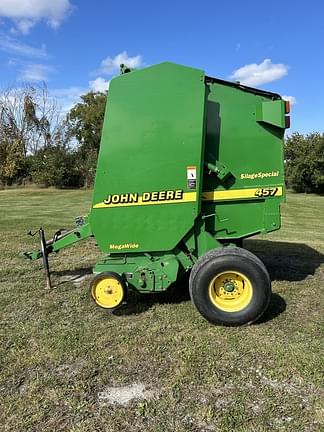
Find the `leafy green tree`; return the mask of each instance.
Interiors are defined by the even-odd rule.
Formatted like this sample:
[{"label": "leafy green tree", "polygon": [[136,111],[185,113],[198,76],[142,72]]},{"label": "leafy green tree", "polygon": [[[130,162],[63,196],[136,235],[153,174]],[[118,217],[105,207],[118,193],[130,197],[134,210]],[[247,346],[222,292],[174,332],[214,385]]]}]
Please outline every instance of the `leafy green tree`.
[{"label": "leafy green tree", "polygon": [[285,144],[286,177],[288,186],[297,192],[302,192],[324,194],[324,134],[316,133],[311,133],[306,135],[295,133],[286,139]]},{"label": "leafy green tree", "polygon": [[35,183],[45,187],[51,187],[51,186],[59,188],[74,187],[78,187],[82,186],[82,180],[76,161],[76,152],[70,151],[63,146],[57,145],[42,148],[34,155],[28,158],[32,180]]},{"label": "leafy green tree", "polygon": [[80,97],[82,101],[74,106],[66,117],[69,124],[70,135],[76,139],[79,145],[78,150],[78,158],[79,168],[84,180],[85,186],[88,187],[93,183],[102,130],[106,101],[106,94],[90,92]]}]

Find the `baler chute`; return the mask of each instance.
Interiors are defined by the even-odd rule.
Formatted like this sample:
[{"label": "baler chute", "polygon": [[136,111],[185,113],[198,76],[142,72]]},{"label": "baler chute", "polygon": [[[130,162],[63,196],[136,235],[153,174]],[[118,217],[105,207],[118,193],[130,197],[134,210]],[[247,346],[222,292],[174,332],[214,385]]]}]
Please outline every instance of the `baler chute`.
[{"label": "baler chute", "polygon": [[[191,270],[189,286],[192,300],[203,316],[213,323],[236,325],[255,321],[266,310],[271,294],[270,278],[262,262],[254,255],[239,247],[243,239],[258,234],[280,229],[280,204],[284,198],[283,139],[289,108],[279,95],[206,76],[202,71],[166,62],[140,70],[123,69],[122,75],[111,80],[98,160],[91,211],[87,220],[70,232],[52,239],[46,246],[46,254],[93,235],[100,250],[105,254],[94,267],[95,276],[91,285],[92,298],[102,307],[112,309],[120,305],[125,298],[127,289],[143,292],[163,292],[183,274]],[[27,253],[29,258],[36,259],[43,255],[39,252]]]}]

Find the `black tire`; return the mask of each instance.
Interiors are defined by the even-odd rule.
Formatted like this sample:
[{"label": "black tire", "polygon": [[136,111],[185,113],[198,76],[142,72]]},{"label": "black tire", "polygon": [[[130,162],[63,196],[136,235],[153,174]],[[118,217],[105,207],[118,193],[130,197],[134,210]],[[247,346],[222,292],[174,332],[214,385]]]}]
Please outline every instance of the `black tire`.
[{"label": "black tire", "polygon": [[[202,316],[212,323],[230,326],[235,326],[254,323],[264,313],[269,304],[271,296],[271,283],[269,275],[264,265],[260,259],[247,250],[236,247],[224,247],[210,251],[197,260],[191,271],[189,283],[189,290],[192,301]],[[219,307],[213,301],[210,294],[210,285],[216,276],[235,271],[246,278],[251,288],[250,301],[239,310],[235,311],[225,310]]]}]

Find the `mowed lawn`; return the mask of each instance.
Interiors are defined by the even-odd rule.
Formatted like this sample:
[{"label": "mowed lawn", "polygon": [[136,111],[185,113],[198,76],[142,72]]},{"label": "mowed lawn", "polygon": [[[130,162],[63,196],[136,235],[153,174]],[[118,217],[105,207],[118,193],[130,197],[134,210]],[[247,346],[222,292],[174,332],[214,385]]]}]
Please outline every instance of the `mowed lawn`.
[{"label": "mowed lawn", "polygon": [[55,289],[46,290],[40,262],[29,262],[20,258],[18,253],[37,247],[37,238],[27,237],[26,232],[43,226],[49,235],[59,228],[73,226],[73,217],[88,213],[92,192],[82,191],[35,190],[9,190],[0,192],[0,303],[1,325],[0,431],[46,431],[127,431],[319,431],[324,430],[323,370],[324,362],[323,335],[324,261],[324,197],[291,193],[282,207],[283,227],[280,231],[258,239],[246,241],[245,246],[260,256],[268,267],[273,283],[273,297],[268,311],[259,323],[247,327],[227,328],[211,325],[200,316],[191,303],[185,286],[179,285],[175,293],[166,295],[131,295],[128,304],[113,315],[95,306],[89,296],[89,275],[80,282],[79,276],[89,272],[99,253],[93,241],[81,243],[50,258]]}]

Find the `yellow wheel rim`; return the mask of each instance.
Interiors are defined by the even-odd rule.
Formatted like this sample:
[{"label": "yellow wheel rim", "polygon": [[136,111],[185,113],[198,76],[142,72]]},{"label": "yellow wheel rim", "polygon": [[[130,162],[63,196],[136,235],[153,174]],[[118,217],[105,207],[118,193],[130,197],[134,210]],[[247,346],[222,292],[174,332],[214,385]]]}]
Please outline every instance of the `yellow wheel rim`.
[{"label": "yellow wheel rim", "polygon": [[91,292],[93,298],[96,303],[100,306],[108,309],[117,307],[122,302],[124,295],[124,290],[122,285],[116,278],[108,276],[98,280],[92,287]]},{"label": "yellow wheel rim", "polygon": [[237,312],[242,310],[250,304],[253,294],[253,290],[251,282],[246,276],[238,272],[232,270],[217,274],[210,282],[208,290],[209,297],[212,302],[217,308],[226,312]]}]

